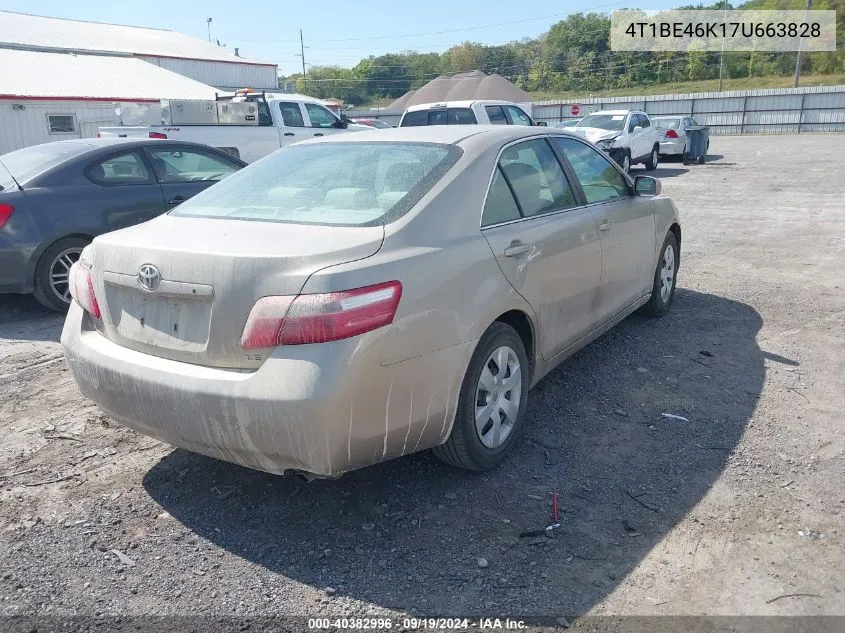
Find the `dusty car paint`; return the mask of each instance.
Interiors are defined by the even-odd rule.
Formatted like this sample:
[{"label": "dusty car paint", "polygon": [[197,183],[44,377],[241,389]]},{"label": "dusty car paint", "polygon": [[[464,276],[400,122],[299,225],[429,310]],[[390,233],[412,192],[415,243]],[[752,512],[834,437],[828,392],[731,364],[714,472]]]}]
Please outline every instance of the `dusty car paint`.
[{"label": "dusty car paint", "polygon": [[[113,329],[119,314],[112,313],[104,277],[96,277],[96,292],[106,298],[103,323],[96,326],[76,303],[71,307],[61,338],[72,371],[84,394],[120,423],[177,446],[276,474],[292,468],[327,477],[441,444],[449,437],[467,365],[480,337],[494,321],[511,311],[526,316],[533,332],[533,345],[528,349],[531,386],[570,355],[645,303],[663,238],[677,219],[677,210],[667,198],[636,199],[653,206],[654,227],[646,256],[652,263],[634,297],[621,308],[574,330],[565,318],[540,320],[533,306],[508,282],[480,228],[482,209],[490,179],[502,148],[512,141],[566,133],[514,127],[448,126],[372,131],[319,142],[336,144],[404,140],[453,143],[464,149],[461,158],[410,211],[395,221],[357,233],[361,228],[317,227],[169,217],[99,238],[85,255],[98,268],[129,275],[146,261],[155,261],[165,279],[192,282],[204,267],[220,265],[213,252],[236,253],[233,266],[219,272],[214,294],[227,297],[226,303],[213,305],[221,314],[219,348],[206,350],[156,349],[122,339]],[[322,293],[362,287],[392,279],[403,282],[402,296],[392,324],[353,338],[321,344],[280,346],[251,356],[237,346],[248,311],[258,298],[271,294]],[[271,252],[277,232],[289,231],[302,246],[301,275],[274,278]],[[183,222],[199,238],[181,247],[185,256],[156,259],[168,245],[154,241],[162,227],[174,227]],[[600,287],[577,289],[591,294],[588,303],[599,306]],[[312,230],[329,242],[317,248],[305,235]],[[253,258],[240,255],[251,234],[254,238]],[[178,248],[180,231],[172,230],[166,240]],[[331,266],[332,248],[347,251]],[[110,259],[108,246],[124,246]]]}]

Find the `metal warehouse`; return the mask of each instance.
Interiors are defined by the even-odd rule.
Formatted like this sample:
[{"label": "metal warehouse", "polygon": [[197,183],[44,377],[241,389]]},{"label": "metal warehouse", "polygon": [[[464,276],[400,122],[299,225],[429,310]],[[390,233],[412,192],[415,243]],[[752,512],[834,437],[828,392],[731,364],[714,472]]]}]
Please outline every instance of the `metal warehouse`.
[{"label": "metal warehouse", "polygon": [[52,18],[0,11],[0,124],[0,154],[25,146],[62,139],[96,136],[97,127],[122,123],[120,111],[153,112],[159,99],[213,99],[216,91],[232,91],[240,88],[277,89],[278,75],[277,65],[248,60],[227,49],[173,31]]}]

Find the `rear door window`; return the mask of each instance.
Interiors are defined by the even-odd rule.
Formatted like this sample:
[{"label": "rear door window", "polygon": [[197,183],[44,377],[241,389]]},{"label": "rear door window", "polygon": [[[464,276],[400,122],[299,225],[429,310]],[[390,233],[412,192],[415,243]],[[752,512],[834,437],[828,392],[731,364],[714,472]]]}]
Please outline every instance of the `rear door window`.
[{"label": "rear door window", "polygon": [[284,102],[279,103],[279,107],[284,125],[288,127],[305,127],[304,119],[298,103],[292,102]]},{"label": "rear door window", "polygon": [[128,152],[115,155],[100,161],[89,167],[86,173],[97,184],[110,186],[117,185],[142,184],[151,182],[150,174],[139,152]]},{"label": "rear door window", "polygon": [[494,125],[507,125],[508,123],[507,119],[500,105],[489,105],[484,107],[490,123]]},{"label": "rear door window", "polygon": [[515,106],[505,105],[507,106],[503,106],[504,110],[511,125],[531,126],[532,122],[529,116],[519,108]]},{"label": "rear door window", "polygon": [[545,139],[536,139],[516,144],[505,149],[500,159],[500,167],[515,195],[523,216],[527,217],[573,207],[577,204],[575,195],[552,149]]}]

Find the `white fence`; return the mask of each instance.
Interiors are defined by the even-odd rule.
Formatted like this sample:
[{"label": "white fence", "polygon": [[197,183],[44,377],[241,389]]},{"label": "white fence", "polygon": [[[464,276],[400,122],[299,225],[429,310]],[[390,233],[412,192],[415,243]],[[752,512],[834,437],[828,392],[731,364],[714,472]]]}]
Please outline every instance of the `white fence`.
[{"label": "white fence", "polygon": [[[709,126],[711,135],[729,135],[771,133],[845,132],[845,85],[789,89],[776,89],[630,97],[605,97],[533,102],[532,113],[535,120],[551,123],[573,119],[572,105],[579,105],[579,117],[589,112],[604,109],[638,109],[653,115],[673,115],[690,116],[703,125]],[[397,125],[402,114],[374,109],[350,111],[346,114],[352,118],[378,118]]]}]

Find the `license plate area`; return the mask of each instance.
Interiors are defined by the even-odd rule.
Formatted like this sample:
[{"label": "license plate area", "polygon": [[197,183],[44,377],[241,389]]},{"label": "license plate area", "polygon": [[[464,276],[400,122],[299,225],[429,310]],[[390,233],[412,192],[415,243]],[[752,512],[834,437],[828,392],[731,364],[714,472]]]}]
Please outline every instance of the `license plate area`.
[{"label": "license plate area", "polygon": [[196,353],[205,351],[208,343],[211,302],[203,300],[168,296],[156,296],[122,286],[111,286],[107,284],[106,289],[108,307],[113,326],[118,336],[148,346]]}]

